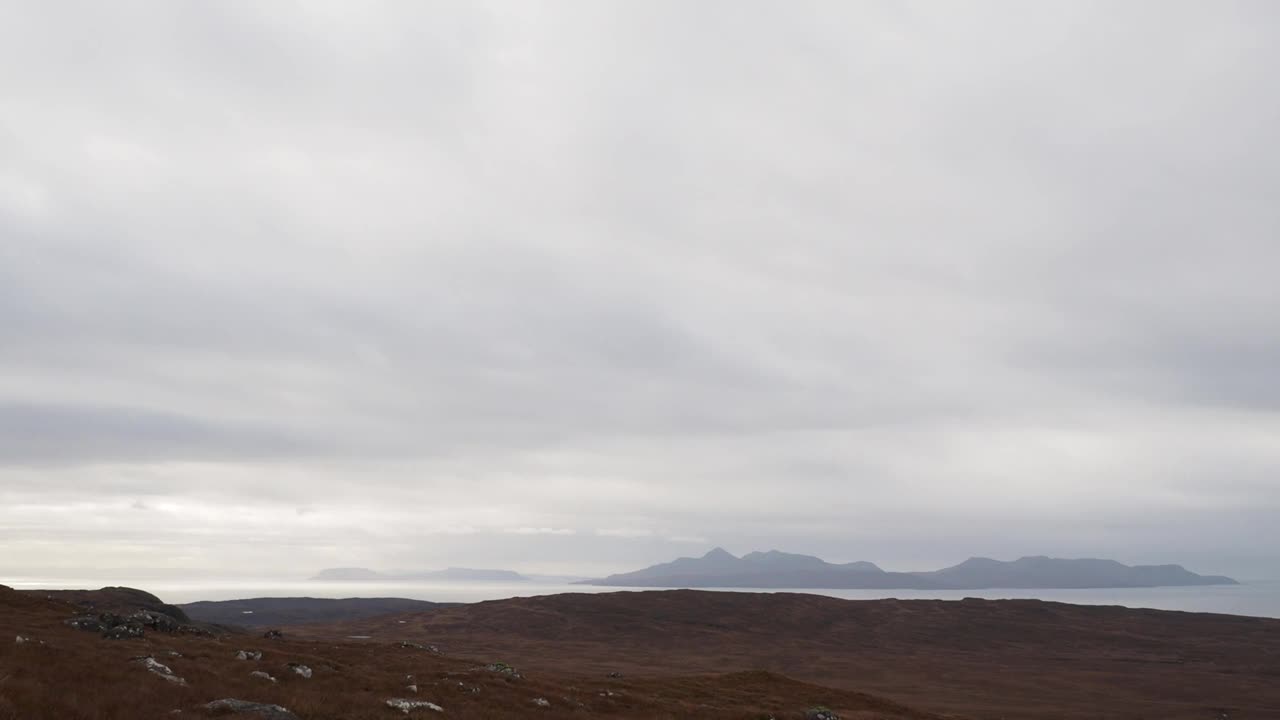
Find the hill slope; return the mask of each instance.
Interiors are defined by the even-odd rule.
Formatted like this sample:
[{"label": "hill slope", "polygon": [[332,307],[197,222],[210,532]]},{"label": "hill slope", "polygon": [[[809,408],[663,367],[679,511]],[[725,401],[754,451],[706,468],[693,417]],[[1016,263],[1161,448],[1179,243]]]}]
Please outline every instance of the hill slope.
[{"label": "hill slope", "polygon": [[[521,679],[484,667],[500,658],[442,656],[421,648],[392,643],[314,642],[287,634],[281,640],[266,640],[257,634],[225,634],[213,637],[149,632],[145,637],[113,640],[69,627],[65,621],[82,610],[75,604],[0,587],[0,720],[131,720],[176,717],[211,717],[204,704],[226,698],[283,706],[292,714],[243,714],[235,716],[260,720],[269,717],[305,720],[383,720],[404,715],[385,704],[390,698],[434,702],[442,707],[444,718],[596,717],[721,719],[774,716],[780,720],[801,720],[807,707],[827,705],[846,718],[881,718],[885,720],[927,720],[938,717],[862,693],[821,687],[764,672],[723,673],[642,678],[610,678],[601,673],[559,673],[533,661],[520,666]],[[240,660],[235,653],[243,648],[262,652],[260,660]],[[183,682],[166,680],[153,668],[158,664]],[[311,671],[309,679],[293,671],[290,663],[302,664]],[[409,717],[437,717],[435,711],[415,710]],[[254,671],[269,674],[275,681],[250,675]]]},{"label": "hill slope", "polygon": [[451,605],[403,598],[350,598],[338,599],[294,597],[290,598],[254,598],[224,601],[202,601],[177,605],[189,616],[197,621],[247,627],[258,627],[351,620],[395,613],[424,612]]},{"label": "hill slope", "polygon": [[1280,620],[1109,607],[1078,606],[1032,600],[897,600],[853,601],[813,595],[676,590],[558,595],[487,602],[412,615],[298,629],[316,637],[362,634],[381,640],[402,637],[439,644],[452,652],[540,663],[567,672],[661,675],[760,669],[823,685],[862,690],[928,710],[982,717],[1090,719],[1104,717],[1218,718],[1217,709],[1227,708],[1231,717],[1280,717]]}]

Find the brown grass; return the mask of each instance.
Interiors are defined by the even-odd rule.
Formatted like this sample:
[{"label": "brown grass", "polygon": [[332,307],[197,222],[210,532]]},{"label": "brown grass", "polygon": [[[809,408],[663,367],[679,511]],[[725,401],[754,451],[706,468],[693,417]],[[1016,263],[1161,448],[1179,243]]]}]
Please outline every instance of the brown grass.
[{"label": "brown grass", "polygon": [[1146,718],[1204,720],[1280,717],[1280,620],[1221,615],[1071,605],[1030,600],[990,601],[851,601],[813,595],[682,591],[560,595],[489,602],[412,615],[383,617],[336,625],[298,627],[296,632],[318,637],[351,634],[372,635],[375,643],[391,637],[436,643],[458,654],[503,657],[516,664],[531,663],[551,671],[604,673],[616,669],[632,676],[764,670],[820,685],[872,693],[920,709],[985,718]]},{"label": "brown grass", "polygon": [[[519,667],[526,677],[517,681],[482,669],[481,663],[508,658],[499,656],[453,657],[398,647],[389,639],[383,643],[297,638],[269,641],[254,633],[214,638],[153,633],[142,639],[111,641],[68,627],[64,621],[80,611],[70,602],[24,595],[0,586],[0,720],[116,720],[205,716],[198,706],[216,699],[230,697],[283,705],[305,720],[395,718],[404,715],[383,705],[388,697],[428,699],[445,707],[445,717],[470,718],[576,717],[691,718],[800,718],[807,707],[826,704],[846,718],[922,719],[934,716],[856,692],[812,685],[764,672],[610,679],[605,672],[550,670],[545,657],[528,656]],[[152,654],[188,682],[186,687],[172,685],[129,659]],[[241,649],[261,649],[265,655],[260,662],[235,660],[235,651]],[[315,673],[309,681],[289,672],[289,662],[306,663]],[[248,676],[259,668],[279,679],[275,685]],[[13,642],[18,634],[41,640],[43,644]],[[411,673],[420,689],[416,695],[405,689]],[[551,701],[551,708],[538,708],[532,701],[539,696]],[[420,709],[410,717],[436,717],[435,713]]]}]

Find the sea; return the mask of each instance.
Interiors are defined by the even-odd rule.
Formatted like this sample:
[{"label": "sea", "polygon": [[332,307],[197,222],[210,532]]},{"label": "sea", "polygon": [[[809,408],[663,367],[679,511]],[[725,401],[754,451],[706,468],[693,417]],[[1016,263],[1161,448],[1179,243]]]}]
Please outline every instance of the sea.
[{"label": "sea", "polygon": [[[0,583],[20,589],[76,589],[101,587],[105,584],[141,588],[156,595],[166,602],[178,604],[204,600],[225,600],[260,597],[311,597],[315,598],[396,597],[442,602],[473,602],[564,593],[590,593],[636,591],[661,588],[622,588],[572,584],[421,582],[336,582],[303,580],[270,582],[259,579],[178,581],[163,579],[114,578],[110,581],[48,577],[0,577]],[[1115,605],[1128,607],[1280,618],[1280,580],[1257,580],[1238,585],[1146,588],[1078,589],[892,590],[806,589],[725,589],[740,592],[796,592],[850,599],[933,599],[956,600],[968,597],[995,599],[1027,598],[1087,605]]]}]

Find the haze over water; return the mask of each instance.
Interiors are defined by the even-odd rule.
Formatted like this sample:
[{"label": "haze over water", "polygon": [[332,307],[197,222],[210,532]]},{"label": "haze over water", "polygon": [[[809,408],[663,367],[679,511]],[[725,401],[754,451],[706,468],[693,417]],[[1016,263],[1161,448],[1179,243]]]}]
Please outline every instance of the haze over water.
[{"label": "haze over water", "polygon": [[[1143,588],[1068,589],[890,590],[831,589],[763,590],[724,589],[739,592],[796,592],[859,600],[887,598],[958,600],[969,596],[991,599],[1023,598],[1091,605],[1120,605],[1129,607],[1280,618],[1280,580],[1244,581],[1239,585]],[[138,580],[123,579],[110,583],[143,588],[170,603],[186,603],[204,600],[226,600],[256,597],[306,597],[329,598],[364,597],[397,597],[442,602],[474,602],[569,592],[580,593],[624,592],[649,589],[583,585],[529,583],[353,582],[288,581],[271,582],[260,579],[206,581]],[[21,589],[50,589],[100,587],[104,581],[78,578],[0,578],[0,582]]]}]

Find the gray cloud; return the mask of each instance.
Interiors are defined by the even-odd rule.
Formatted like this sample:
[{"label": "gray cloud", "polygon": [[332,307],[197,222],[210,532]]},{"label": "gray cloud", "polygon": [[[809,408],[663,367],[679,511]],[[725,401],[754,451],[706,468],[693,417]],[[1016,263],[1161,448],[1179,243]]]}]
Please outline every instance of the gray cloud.
[{"label": "gray cloud", "polygon": [[1278,11],[1268,2],[1015,3],[992,0],[955,9],[922,3],[465,3],[345,8],[181,4],[31,4],[8,13],[0,37],[0,441],[0,545],[12,571],[76,567],[92,548],[163,563],[236,570],[262,541],[289,545],[298,563],[396,565],[505,562],[530,570],[613,570],[699,549],[693,540],[927,567],[971,554],[1104,554],[1135,561],[1199,559],[1212,571],[1248,573],[1275,563],[1256,549],[1280,541],[1263,512],[1278,506],[1280,313],[1275,297],[1280,95],[1273,86]]}]

